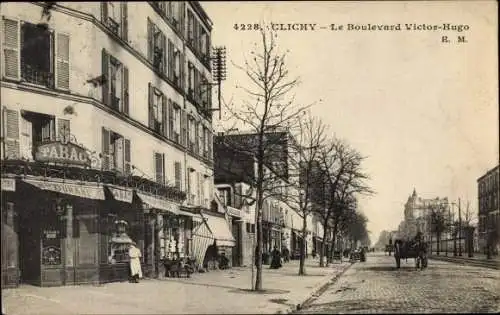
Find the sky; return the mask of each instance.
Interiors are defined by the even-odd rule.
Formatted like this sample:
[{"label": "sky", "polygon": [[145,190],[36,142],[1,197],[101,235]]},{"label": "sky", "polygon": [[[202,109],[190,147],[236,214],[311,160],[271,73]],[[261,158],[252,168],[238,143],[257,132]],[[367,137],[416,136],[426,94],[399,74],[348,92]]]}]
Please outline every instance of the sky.
[{"label": "sky", "polygon": [[[315,30],[277,31],[279,50],[289,51],[286,61],[291,74],[300,78],[301,83],[294,91],[297,104],[315,104],[312,108],[313,115],[319,116],[335,135],[347,141],[366,157],[364,168],[371,178],[369,183],[377,194],[360,200],[360,209],[368,216],[372,242],[376,242],[381,230],[395,230],[403,217],[404,204],[414,188],[422,198],[447,197],[451,200],[469,202],[472,211],[477,212],[477,178],[499,163],[498,95],[497,6],[496,1],[394,2],[385,1],[375,2],[253,2],[234,1],[230,2],[201,2],[213,24],[212,45],[227,47],[227,80],[223,82],[222,95],[225,100],[232,100],[236,107],[246,97],[236,85],[244,86],[249,83],[244,74],[232,64],[243,65],[245,57],[259,39],[259,31],[235,29],[234,24],[277,23],[295,23],[316,24]],[[383,30],[365,31],[347,30],[348,24],[368,25],[400,24],[401,30]],[[406,24],[437,26],[442,29],[407,31]],[[462,25],[461,29],[443,29],[443,24]],[[330,30],[331,24],[343,25],[343,30]],[[465,36],[466,42],[458,43],[458,36]],[[447,36],[450,42],[442,43],[442,36]]]}]

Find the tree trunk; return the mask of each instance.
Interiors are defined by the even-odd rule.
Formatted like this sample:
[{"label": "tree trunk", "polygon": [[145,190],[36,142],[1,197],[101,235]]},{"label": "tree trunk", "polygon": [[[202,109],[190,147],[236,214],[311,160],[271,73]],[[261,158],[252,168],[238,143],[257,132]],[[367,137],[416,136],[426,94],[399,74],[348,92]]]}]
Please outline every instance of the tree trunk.
[{"label": "tree trunk", "polygon": [[305,213],[304,214],[303,218],[302,237],[302,241],[300,249],[300,254],[299,271],[299,275],[305,275],[305,262],[306,242],[306,235],[307,221],[307,217]]},{"label": "tree trunk", "polygon": [[328,256],[328,261],[331,262],[333,261],[333,256],[335,248],[336,238],[336,236],[338,228],[338,224],[336,223],[334,223],[332,237],[332,242],[329,255]]},{"label": "tree trunk", "polygon": [[324,259],[325,257],[325,243],[327,239],[328,230],[326,227],[326,225],[324,225],[323,238],[321,246],[320,257],[320,261],[319,266],[321,267],[325,267]]},{"label": "tree trunk", "polygon": [[[441,236],[439,232],[436,237],[437,239],[437,245],[436,247],[437,255],[440,255],[440,250],[441,252],[440,248]],[[431,255],[432,253],[432,242],[431,244]]]}]

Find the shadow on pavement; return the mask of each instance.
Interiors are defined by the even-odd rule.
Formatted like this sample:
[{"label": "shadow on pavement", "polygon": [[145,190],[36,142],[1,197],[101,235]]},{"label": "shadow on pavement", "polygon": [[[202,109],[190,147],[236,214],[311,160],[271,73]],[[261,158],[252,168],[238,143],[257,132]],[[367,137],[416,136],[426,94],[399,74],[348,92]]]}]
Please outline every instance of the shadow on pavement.
[{"label": "shadow on pavement", "polygon": [[[249,289],[244,289],[238,288],[240,289],[234,289],[228,292],[237,293],[244,293],[263,294],[283,294],[290,293],[290,291],[289,290],[271,289],[264,289],[257,291],[256,291]],[[282,299],[281,299],[279,300],[284,300]]]},{"label": "shadow on pavement", "polygon": [[413,266],[400,266],[402,267],[398,269],[396,266],[372,266],[364,268],[363,267],[364,270],[378,272],[386,272],[399,270],[409,272],[414,271],[417,269]]}]

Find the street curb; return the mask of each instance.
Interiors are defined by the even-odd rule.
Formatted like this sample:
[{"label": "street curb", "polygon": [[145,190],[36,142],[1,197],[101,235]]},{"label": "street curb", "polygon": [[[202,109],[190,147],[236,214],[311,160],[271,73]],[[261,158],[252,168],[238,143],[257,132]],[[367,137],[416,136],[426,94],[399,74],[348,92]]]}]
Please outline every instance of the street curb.
[{"label": "street curb", "polygon": [[336,274],[332,277],[332,275],[325,276],[325,279],[321,281],[318,285],[315,286],[311,292],[307,294],[305,298],[297,304],[289,307],[283,311],[282,309],[275,314],[290,314],[298,310],[298,309],[302,309],[304,305],[308,304],[312,299],[320,295],[328,285],[335,283],[354,263],[350,263],[343,268],[340,272]]},{"label": "street curb", "polygon": [[477,260],[466,258],[460,258],[441,256],[431,255],[429,259],[448,262],[457,264],[481,267],[499,270],[500,266],[498,262],[492,261],[487,261]]}]

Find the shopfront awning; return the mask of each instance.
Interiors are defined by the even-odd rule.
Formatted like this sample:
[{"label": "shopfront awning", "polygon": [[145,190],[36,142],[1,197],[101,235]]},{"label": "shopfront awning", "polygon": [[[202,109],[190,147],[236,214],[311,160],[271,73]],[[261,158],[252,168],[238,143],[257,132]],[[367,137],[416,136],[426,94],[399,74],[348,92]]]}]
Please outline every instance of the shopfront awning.
[{"label": "shopfront awning", "polygon": [[206,214],[203,215],[204,218],[205,216],[207,225],[212,233],[216,242],[216,246],[227,246],[231,247],[235,246],[236,241],[233,236],[228,223],[223,217],[219,217],[213,216]]},{"label": "shopfront awning", "polygon": [[179,214],[180,209],[180,205],[168,200],[161,199],[157,197],[138,192],[136,192],[137,196],[141,199],[143,203],[147,204],[150,208],[154,208],[159,210],[164,211],[170,212],[175,214]]},{"label": "shopfront awning", "polygon": [[102,200],[104,200],[105,196],[103,186],[69,182],[58,182],[45,180],[29,179],[23,179],[23,181],[42,190],[77,196],[83,198]]},{"label": "shopfront awning", "polygon": [[201,218],[201,215],[199,214],[187,211],[179,210],[178,214],[184,216],[190,217],[194,217]]},{"label": "shopfront awning", "polygon": [[110,191],[113,196],[114,199],[120,201],[128,203],[132,203],[133,197],[133,190],[131,189],[109,185],[104,186]]}]

